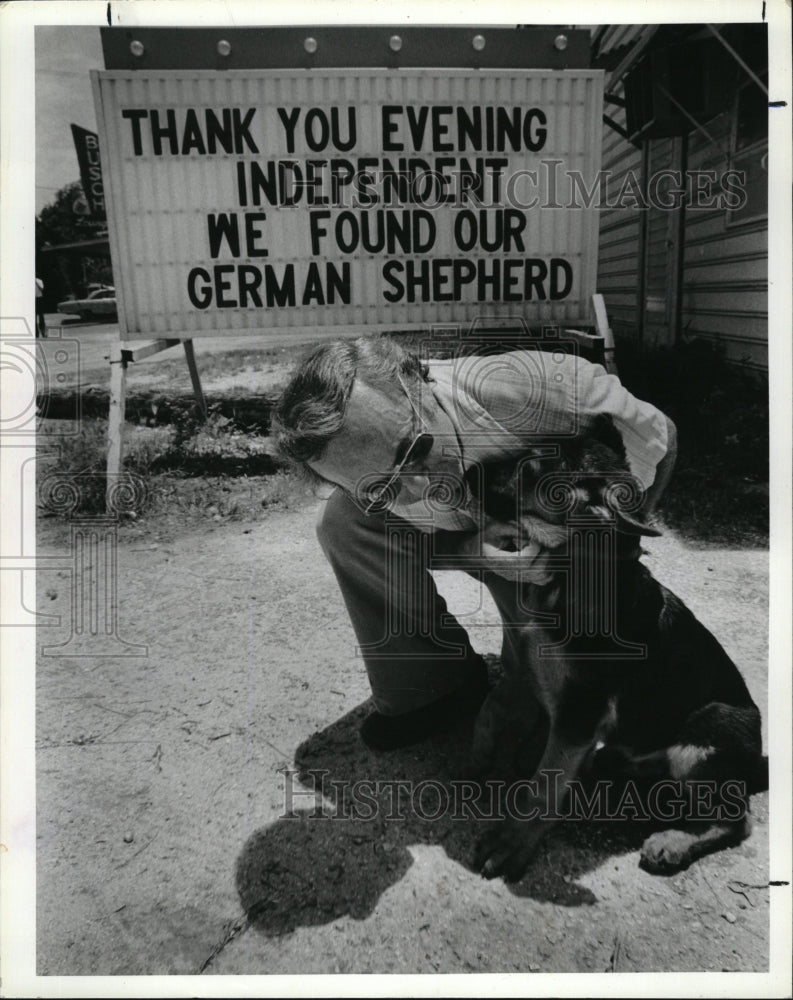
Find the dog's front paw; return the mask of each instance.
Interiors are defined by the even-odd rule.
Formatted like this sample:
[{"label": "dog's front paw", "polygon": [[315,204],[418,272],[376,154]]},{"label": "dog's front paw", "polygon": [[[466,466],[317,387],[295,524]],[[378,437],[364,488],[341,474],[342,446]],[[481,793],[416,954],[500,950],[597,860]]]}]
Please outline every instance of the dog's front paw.
[{"label": "dog's front paw", "polygon": [[528,834],[526,824],[507,821],[496,829],[490,831],[481,838],[477,845],[475,857],[475,866],[487,879],[503,876],[509,883],[519,880],[526,871],[536,848],[536,838]]},{"label": "dog's front paw", "polygon": [[667,829],[652,834],[643,844],[640,855],[640,865],[647,871],[657,874],[671,874],[688,866],[695,857],[694,850],[699,837],[683,830]]}]

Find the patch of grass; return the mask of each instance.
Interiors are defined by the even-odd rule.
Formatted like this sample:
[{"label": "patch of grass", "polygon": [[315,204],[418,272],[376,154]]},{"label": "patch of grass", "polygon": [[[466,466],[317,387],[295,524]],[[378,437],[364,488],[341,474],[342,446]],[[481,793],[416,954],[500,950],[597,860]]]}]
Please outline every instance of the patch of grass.
[{"label": "patch of grass", "polygon": [[167,449],[152,457],[147,472],[154,473],[169,470],[185,475],[208,475],[224,473],[228,475],[264,475],[277,471],[283,464],[276,454],[272,440],[255,429],[240,427],[234,419],[211,410],[206,421],[192,412],[178,414],[170,426],[171,436]]},{"label": "patch of grass", "polygon": [[288,471],[280,471],[268,476],[243,476],[237,477],[209,476],[197,478],[166,474],[154,475],[150,481],[151,503],[147,516],[176,526],[177,520],[183,528],[186,521],[207,520],[222,523],[230,521],[248,523],[265,519],[271,511],[294,509],[317,498],[304,481]]},{"label": "patch of grass", "polygon": [[[96,514],[105,512],[108,483],[106,470],[108,446],[107,421],[102,419],[85,419],[78,424],[71,421],[43,421],[37,436],[37,507],[40,515],[70,517],[74,515]],[[124,478],[130,507],[134,512],[142,511],[147,506],[147,489],[137,472],[147,464],[146,456],[153,454],[155,450],[149,441],[136,441],[136,435],[131,435],[128,445],[129,471]]]},{"label": "patch of grass", "polygon": [[[128,486],[120,512],[134,520],[146,515],[161,516],[171,510],[189,516],[196,515],[239,520],[255,520],[267,510],[310,499],[310,491],[300,478],[288,470],[275,454],[272,439],[238,428],[232,419],[212,413],[206,423],[193,415],[184,415],[167,427],[126,426],[123,482]],[[40,514],[53,517],[104,513],[106,504],[107,421],[102,419],[83,420],[77,433],[65,421],[45,421],[39,437],[38,504]]]}]

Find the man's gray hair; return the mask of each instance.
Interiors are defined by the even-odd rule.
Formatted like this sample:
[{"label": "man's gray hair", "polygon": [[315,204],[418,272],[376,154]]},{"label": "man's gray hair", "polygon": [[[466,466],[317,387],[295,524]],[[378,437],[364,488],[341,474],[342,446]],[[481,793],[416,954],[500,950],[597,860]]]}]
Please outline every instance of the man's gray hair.
[{"label": "man's gray hair", "polygon": [[281,395],[274,414],[274,435],[278,448],[284,456],[302,465],[311,460],[320,458],[328,443],[343,428],[349,396],[357,378],[373,388],[391,389],[400,377],[406,382],[429,381],[428,366],[415,354],[406,350],[390,338],[369,336],[351,340],[332,341],[315,348],[303,359]]}]

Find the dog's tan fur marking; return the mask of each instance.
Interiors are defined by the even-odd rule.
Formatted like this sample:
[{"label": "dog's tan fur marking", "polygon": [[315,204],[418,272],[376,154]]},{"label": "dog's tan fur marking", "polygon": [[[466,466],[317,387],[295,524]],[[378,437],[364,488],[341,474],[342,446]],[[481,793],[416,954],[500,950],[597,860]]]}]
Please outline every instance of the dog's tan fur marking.
[{"label": "dog's tan fur marking", "polygon": [[678,745],[669,746],[667,752],[671,777],[675,779],[683,779],[688,775],[695,765],[707,759],[714,751],[713,747],[702,747],[691,745]]},{"label": "dog's tan fur marking", "polygon": [[522,534],[546,548],[557,548],[566,542],[568,535],[567,525],[560,525],[552,524],[533,515],[522,515],[518,523]]}]

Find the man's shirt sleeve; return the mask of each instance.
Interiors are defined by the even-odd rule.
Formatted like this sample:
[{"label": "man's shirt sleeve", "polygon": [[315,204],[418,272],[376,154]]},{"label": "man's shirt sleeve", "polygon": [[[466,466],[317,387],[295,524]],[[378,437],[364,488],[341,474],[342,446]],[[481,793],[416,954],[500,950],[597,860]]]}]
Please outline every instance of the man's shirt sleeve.
[{"label": "man's shirt sleeve", "polygon": [[489,367],[478,364],[475,379],[471,378],[468,388],[490,415],[504,428],[528,445],[538,437],[573,437],[584,433],[597,415],[608,414],[621,434],[630,468],[644,489],[650,488],[655,478],[657,466],[667,452],[667,425],[665,415],[655,407],[634,397],[614,375],[608,374],[603,367],[561,352],[517,351],[491,358]]},{"label": "man's shirt sleeve", "polygon": [[630,468],[645,490],[651,486],[655,478],[657,467],[666,454],[668,441],[667,422],[663,413],[651,404],[638,399],[626,389],[615,375],[608,374],[603,367],[577,359],[578,396],[583,422],[603,413],[610,415],[622,438]]}]

